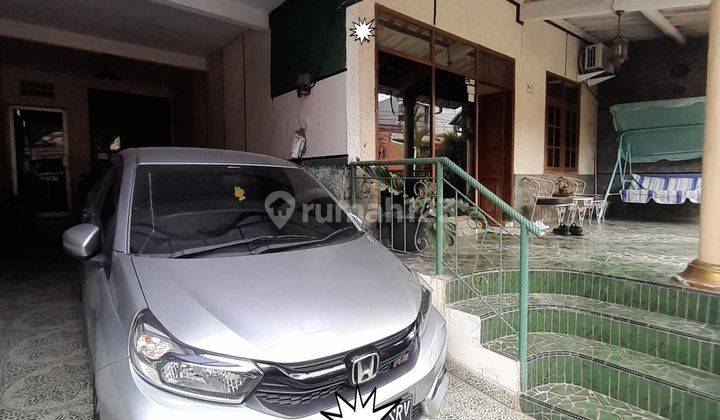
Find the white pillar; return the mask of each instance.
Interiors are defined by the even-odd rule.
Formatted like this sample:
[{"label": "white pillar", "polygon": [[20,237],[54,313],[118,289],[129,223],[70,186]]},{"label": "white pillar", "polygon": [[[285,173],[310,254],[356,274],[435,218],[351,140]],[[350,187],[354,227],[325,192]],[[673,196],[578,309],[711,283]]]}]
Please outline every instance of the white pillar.
[{"label": "white pillar", "polygon": [[698,259],[691,262],[685,271],[676,276],[679,280],[691,286],[714,291],[720,293],[720,0],[712,0],[710,12],[710,23],[707,76],[706,110],[703,149],[701,209],[700,214],[700,239]]}]

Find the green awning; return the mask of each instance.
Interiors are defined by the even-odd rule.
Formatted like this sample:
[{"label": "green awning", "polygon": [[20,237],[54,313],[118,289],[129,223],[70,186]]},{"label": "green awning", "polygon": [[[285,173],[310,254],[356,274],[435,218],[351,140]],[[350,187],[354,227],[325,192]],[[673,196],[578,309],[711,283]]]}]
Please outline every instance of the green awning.
[{"label": "green awning", "polygon": [[615,105],[610,108],[624,157],[638,163],[666,160],[676,161],[700,158],[702,154],[705,108],[705,97],[700,97],[633,103]]}]

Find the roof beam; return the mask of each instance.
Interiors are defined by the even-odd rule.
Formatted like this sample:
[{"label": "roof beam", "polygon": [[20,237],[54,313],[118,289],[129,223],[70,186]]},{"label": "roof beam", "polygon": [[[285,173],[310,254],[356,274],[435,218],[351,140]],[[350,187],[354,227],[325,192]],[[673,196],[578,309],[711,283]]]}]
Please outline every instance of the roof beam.
[{"label": "roof beam", "polygon": [[686,44],[686,37],[666,18],[657,10],[644,10],[640,12],[660,30],[669,37],[679,44]]},{"label": "roof beam", "polygon": [[155,3],[197,14],[217,20],[256,30],[263,31],[269,29],[269,18],[268,13],[264,10],[249,6],[239,1],[225,0],[149,0]]},{"label": "roof beam", "polygon": [[627,12],[650,10],[656,10],[682,7],[705,6],[710,5],[710,0],[594,0],[538,0],[530,2],[524,2],[520,7],[520,17],[521,21],[542,20],[552,20],[606,15],[617,10],[623,10]]},{"label": "roof beam", "polygon": [[555,20],[549,21],[558,26],[575,35],[585,41],[593,44],[601,41],[596,37],[573,24],[564,19],[557,19]]},{"label": "roof beam", "polygon": [[520,18],[522,21],[541,20],[554,20],[563,19],[606,14],[608,10],[612,7],[612,0],[538,0],[536,1],[523,3],[520,7]]},{"label": "roof beam", "polygon": [[27,40],[81,50],[113,55],[134,59],[195,70],[207,71],[207,63],[205,57],[184,54],[117,41],[68,31],[4,19],[0,19],[0,36]]}]

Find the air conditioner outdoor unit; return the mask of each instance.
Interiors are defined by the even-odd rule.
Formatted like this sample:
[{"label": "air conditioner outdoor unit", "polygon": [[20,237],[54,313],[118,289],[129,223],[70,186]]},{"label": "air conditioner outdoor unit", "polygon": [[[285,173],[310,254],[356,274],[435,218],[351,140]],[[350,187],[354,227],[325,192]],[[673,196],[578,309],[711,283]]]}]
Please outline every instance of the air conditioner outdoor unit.
[{"label": "air conditioner outdoor unit", "polygon": [[586,47],[582,56],[582,65],[578,77],[578,81],[587,83],[588,86],[593,86],[615,77],[615,70],[613,65],[610,61],[611,49],[602,43],[597,43]]},{"label": "air conditioner outdoor unit", "polygon": [[583,59],[583,73],[588,73],[602,71],[614,74],[614,67],[610,61],[611,52],[609,47],[608,47],[602,43],[597,43],[585,47]]}]

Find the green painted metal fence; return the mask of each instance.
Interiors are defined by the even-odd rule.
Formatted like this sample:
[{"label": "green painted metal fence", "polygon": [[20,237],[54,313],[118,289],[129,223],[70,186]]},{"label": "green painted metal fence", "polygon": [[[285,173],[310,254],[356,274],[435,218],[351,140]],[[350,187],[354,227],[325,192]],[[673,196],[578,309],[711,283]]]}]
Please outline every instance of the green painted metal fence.
[{"label": "green painted metal fence", "polygon": [[[354,213],[357,209],[358,181],[374,181],[380,183],[375,194],[379,196],[384,191],[399,198],[399,206],[404,211],[410,207],[421,207],[420,216],[428,216],[434,230],[434,250],[433,254],[435,274],[444,274],[446,267],[454,275],[474,283],[475,279],[472,272],[478,265],[478,260],[487,253],[488,247],[483,248],[486,236],[490,233],[496,237],[495,245],[499,251],[496,259],[486,259],[490,264],[503,271],[507,241],[502,238],[507,235],[518,240],[518,262],[519,276],[518,280],[519,310],[518,330],[521,383],[524,391],[527,385],[527,371],[528,307],[529,233],[541,238],[544,234],[539,228],[452,161],[444,157],[394,160],[351,162],[351,206]],[[461,208],[483,227],[480,244],[473,264],[468,273],[462,269],[458,240],[448,235],[447,229],[454,229],[457,237],[457,225],[448,225],[446,217],[457,222]],[[475,199],[467,196],[473,196],[475,191],[500,209],[504,215],[519,227],[519,237],[503,227],[502,221],[495,221],[491,216],[475,205]],[[390,240],[386,240],[394,249],[407,252],[422,251],[417,244],[429,239],[418,239],[419,225],[415,228],[413,245],[416,249],[409,250],[405,243],[408,227],[403,213],[402,231],[403,249],[396,247],[396,228],[391,225],[389,229]],[[383,233],[382,215],[386,212],[381,202],[378,229],[381,242]],[[362,167],[364,174],[358,176],[357,169]],[[416,184],[410,189],[408,181]],[[449,181],[449,176],[455,180],[455,184]],[[455,197],[446,197],[446,191]],[[452,262],[447,262],[446,253]],[[391,212],[391,218],[398,216]],[[453,251],[448,251],[449,247],[454,247]],[[385,168],[381,172],[376,168]],[[458,179],[462,186],[458,188]],[[478,299],[483,297],[478,293]]]}]

